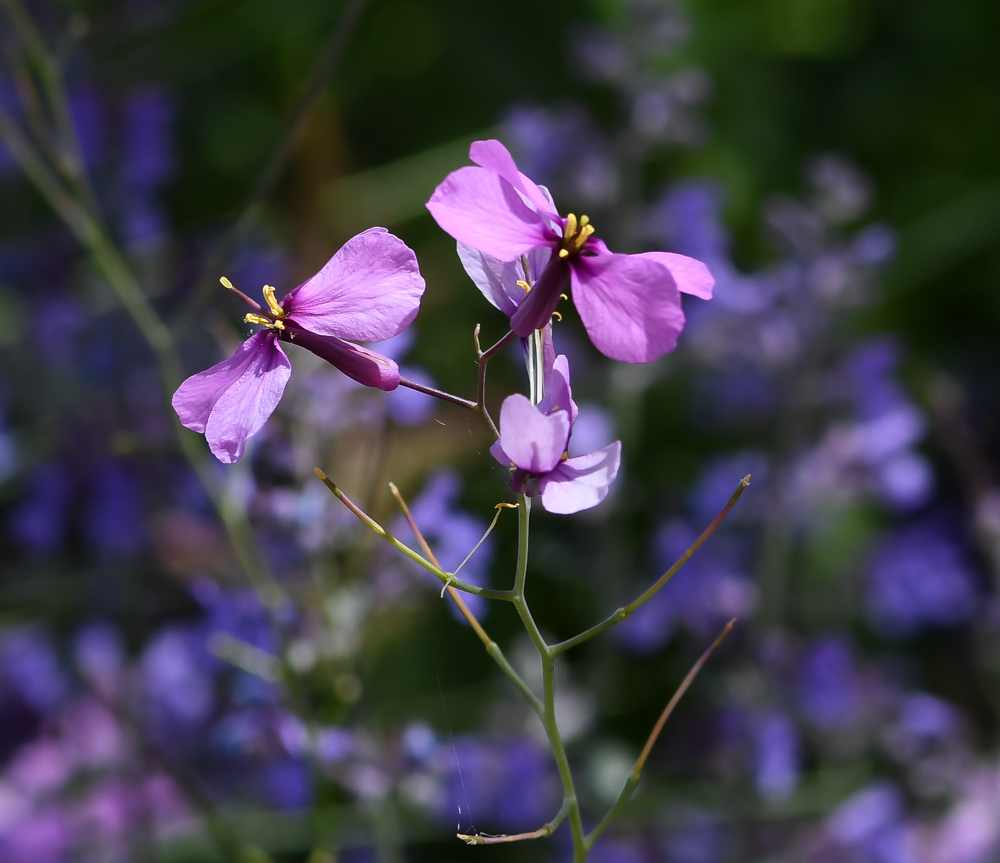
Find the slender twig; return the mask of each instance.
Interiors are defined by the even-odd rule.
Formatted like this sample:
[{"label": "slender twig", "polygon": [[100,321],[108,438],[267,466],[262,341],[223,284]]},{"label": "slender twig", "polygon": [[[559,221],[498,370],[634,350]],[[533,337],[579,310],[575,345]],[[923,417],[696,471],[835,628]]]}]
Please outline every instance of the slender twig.
[{"label": "slender twig", "polygon": [[655,583],[632,602],[618,609],[610,616],[600,623],[569,639],[551,646],[552,655],[557,655],[590,639],[611,627],[625,620],[636,610],[660,590],[682,567],[718,527],[730,512],[750,482],[750,475],[746,475],[726,505],[715,519],[684,553]]},{"label": "slender twig", "polygon": [[473,834],[457,834],[457,837],[468,845],[488,845],[501,844],[547,837],[552,835],[565,818],[571,807],[572,801],[568,798],[563,801],[562,806],[555,817],[540,828],[534,831],[510,835],[506,834],[495,835],[479,833]]},{"label": "slender twig", "polygon": [[341,16],[315,66],[285,129],[285,133],[278,142],[243,205],[238,218],[208,254],[197,278],[190,298],[174,321],[175,328],[181,329],[210,297],[217,274],[226,267],[240,241],[259,219],[264,203],[274,190],[296,145],[306,131],[327,84],[369,0],[353,0]]},{"label": "slender twig", "polygon": [[392,545],[412,560],[428,570],[444,584],[469,593],[499,600],[512,601],[514,592],[482,588],[455,578],[453,574],[445,572],[439,567],[400,541],[360,508],[319,468],[314,468],[316,475],[343,504],[374,532]]},{"label": "slender twig", "polygon": [[603,819],[586,837],[586,846],[589,850],[601,834],[620,812],[628,802],[639,782],[644,765],[667,720],[703,666],[732,629],[736,622],[736,618],[732,618],[719,635],[694,664],[664,709],[649,736],[622,791],[615,803]]},{"label": "slender twig", "polygon": [[425,394],[433,397],[459,406],[472,411],[478,411],[478,407],[476,403],[467,399],[451,394],[433,387],[400,377],[399,385]]},{"label": "slender twig", "polygon": [[514,339],[515,333],[511,330],[496,343],[485,351],[482,351],[479,343],[480,325],[477,324],[474,331],[474,341],[476,349],[478,365],[477,386],[477,400],[475,409],[482,417],[489,427],[495,439],[499,439],[499,433],[485,405],[485,392],[487,365],[490,359]]},{"label": "slender twig", "polygon": [[518,509],[518,504],[501,503],[496,505],[496,512],[491,523],[481,538],[454,571],[454,574],[458,574],[483,544],[490,535],[495,527],[502,511],[506,508]]},{"label": "slender twig", "polygon": [[[467,605],[459,592],[450,584],[446,584],[444,588],[480,639],[488,653],[505,673],[532,708],[541,717],[543,709],[542,703],[510,664],[495,641],[490,638]],[[439,569],[443,569],[412,516],[407,504],[395,484],[390,482],[389,487],[426,556]],[[498,507],[497,518],[500,511]]]}]

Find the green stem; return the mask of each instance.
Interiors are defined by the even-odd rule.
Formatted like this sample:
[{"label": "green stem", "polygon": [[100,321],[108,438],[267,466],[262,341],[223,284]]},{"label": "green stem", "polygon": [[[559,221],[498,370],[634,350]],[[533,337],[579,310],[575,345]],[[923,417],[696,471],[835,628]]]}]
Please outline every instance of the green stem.
[{"label": "green stem", "polygon": [[724,508],[716,518],[673,565],[649,588],[632,602],[618,609],[610,616],[600,623],[571,638],[550,647],[553,657],[590,639],[611,627],[627,619],[633,612],[650,599],[672,578],[718,527],[735,505],[750,481],[750,475],[746,475]]}]

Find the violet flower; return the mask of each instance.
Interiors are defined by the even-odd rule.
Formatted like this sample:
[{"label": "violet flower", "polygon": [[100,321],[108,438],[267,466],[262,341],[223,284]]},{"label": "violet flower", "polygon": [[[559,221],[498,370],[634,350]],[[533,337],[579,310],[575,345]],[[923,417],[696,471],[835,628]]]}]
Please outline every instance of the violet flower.
[{"label": "violet flower", "polygon": [[569,458],[567,451],[573,423],[578,411],[571,395],[567,357],[561,355],[545,365],[545,395],[537,406],[520,393],[506,398],[501,407],[499,428],[500,436],[490,451],[497,460],[513,467],[511,485],[516,492],[530,496],[540,496],[543,507],[551,513],[570,514],[595,506],[605,498],[620,468],[621,444],[618,440],[604,448],[585,455]]},{"label": "violet flower", "polygon": [[678,291],[710,299],[714,280],[702,262],[673,253],[651,252],[635,255],[613,254],[596,236],[587,216],[559,216],[547,191],[519,172],[508,150],[497,140],[473,142],[469,157],[481,167],[465,167],[451,173],[437,188],[426,206],[440,226],[461,243],[499,262],[518,262],[522,255],[535,257],[542,251],[550,256],[536,282],[529,284],[530,272],[520,280],[525,295],[513,298],[508,291],[483,290],[503,310],[511,314],[511,328],[522,338],[545,326],[555,310],[567,282],[571,283],[574,302],[586,329],[596,347],[611,358],[631,363],[650,362],[674,348],[685,321]]},{"label": "violet flower", "polygon": [[292,368],[279,342],[288,341],[310,350],[359,383],[389,392],[399,386],[400,374],[395,361],[344,339],[371,341],[386,339],[399,334],[415,317],[424,288],[415,255],[403,242],[383,228],[371,228],[348,241],[316,275],[291,291],[278,304],[272,286],[263,287],[267,310],[222,280],[254,309],[244,320],[266,327],[249,338],[230,358],[186,380],[173,396],[172,404],[184,426],[205,435],[212,453],[223,463],[233,463],[243,456],[248,438],[260,430],[279,402]]}]

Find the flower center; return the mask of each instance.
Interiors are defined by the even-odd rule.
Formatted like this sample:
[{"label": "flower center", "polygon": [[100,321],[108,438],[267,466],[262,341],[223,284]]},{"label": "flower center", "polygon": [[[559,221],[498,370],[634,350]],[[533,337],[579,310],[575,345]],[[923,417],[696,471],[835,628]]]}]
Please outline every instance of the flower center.
[{"label": "flower center", "polygon": [[563,239],[557,256],[564,259],[572,255],[578,254],[595,230],[589,221],[589,216],[583,215],[578,220],[575,214],[571,213],[567,216]]},{"label": "flower center", "polygon": [[262,290],[267,306],[267,311],[258,303],[234,287],[228,278],[223,277],[219,279],[223,286],[236,294],[255,311],[245,315],[244,322],[264,326],[271,329],[284,331],[285,326],[282,320],[287,314],[277,301],[275,295],[275,287],[266,284]]}]

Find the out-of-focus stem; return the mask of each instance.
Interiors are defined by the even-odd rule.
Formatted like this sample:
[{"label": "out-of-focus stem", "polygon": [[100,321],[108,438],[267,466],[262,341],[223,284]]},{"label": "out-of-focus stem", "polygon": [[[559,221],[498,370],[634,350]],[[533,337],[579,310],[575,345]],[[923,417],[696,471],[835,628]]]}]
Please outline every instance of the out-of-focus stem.
[{"label": "out-of-focus stem", "polygon": [[618,609],[604,621],[565,641],[552,645],[550,649],[553,655],[557,655],[590,639],[611,627],[627,619],[634,611],[651,598],[670,580],[717,528],[731,511],[750,482],[750,475],[746,475],[726,505],[713,521],[674,564],[649,588],[632,602]]},{"label": "out-of-focus stem", "polygon": [[620,795],[612,807],[602,820],[586,837],[585,842],[587,850],[592,848],[597,839],[622,810],[632,795],[639,782],[644,765],[667,720],[707,660],[728,634],[736,622],[735,618],[728,622],[720,634],[701,656],[688,673],[668,703],[651,732]]}]

